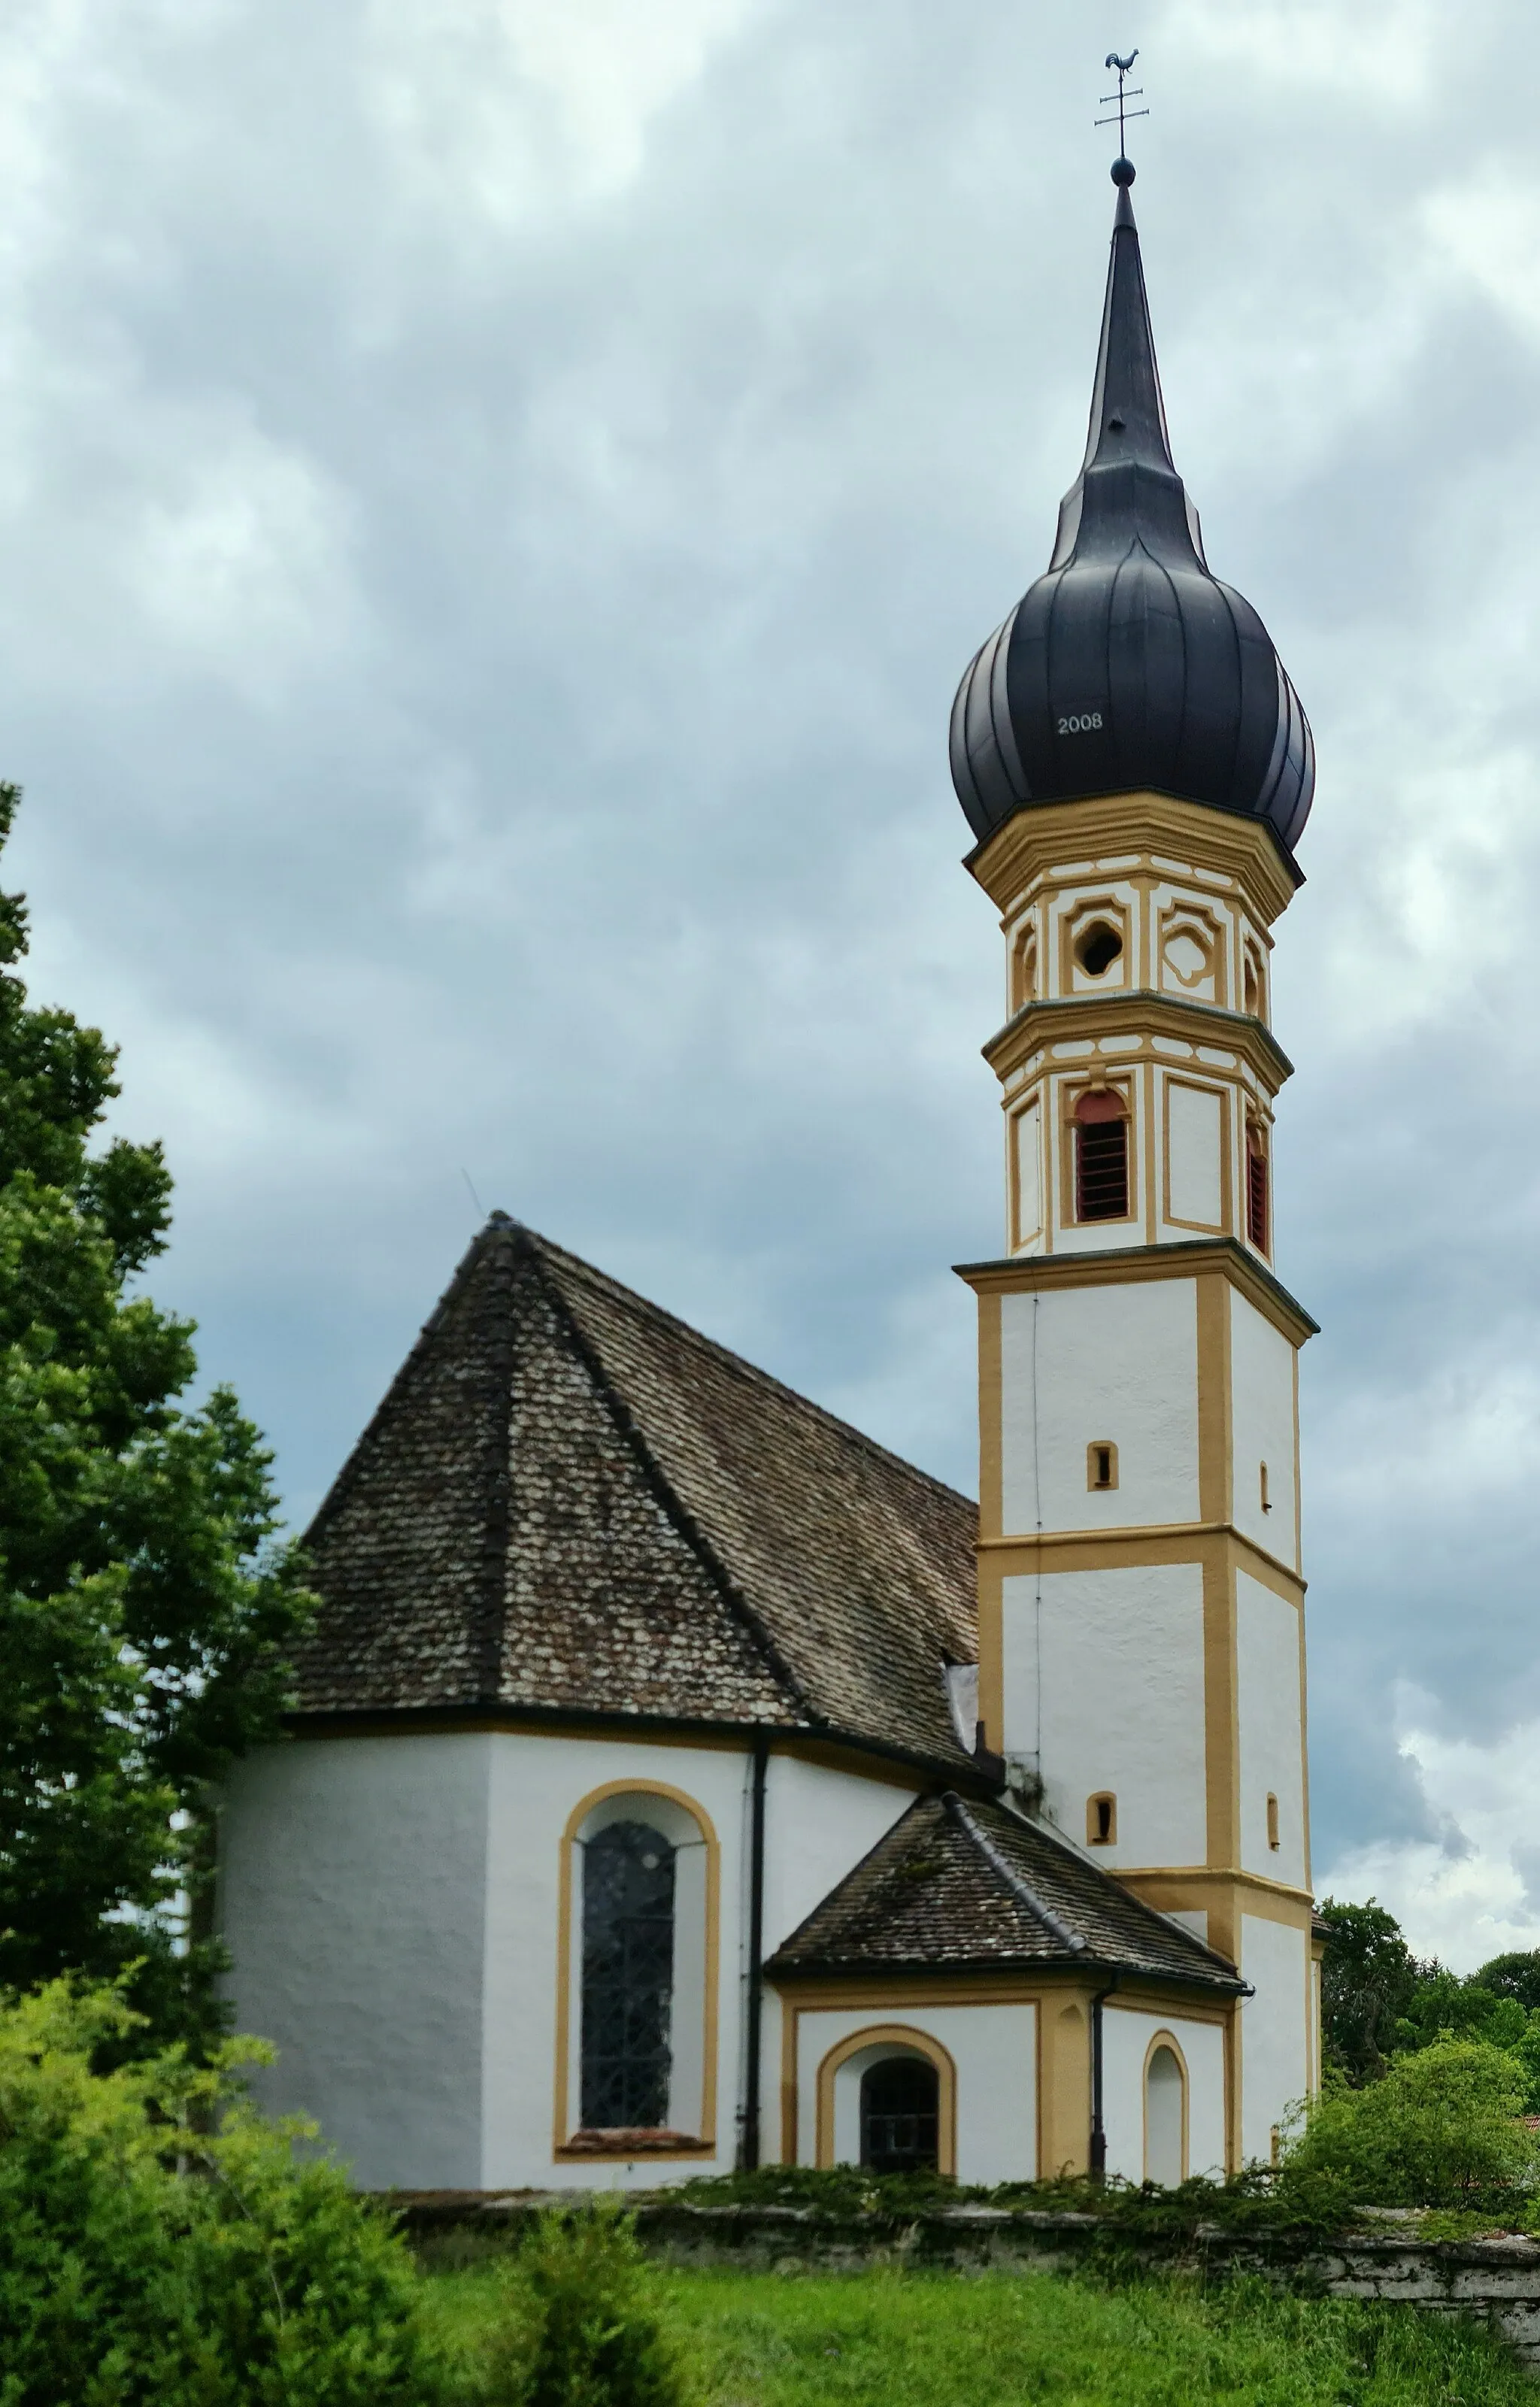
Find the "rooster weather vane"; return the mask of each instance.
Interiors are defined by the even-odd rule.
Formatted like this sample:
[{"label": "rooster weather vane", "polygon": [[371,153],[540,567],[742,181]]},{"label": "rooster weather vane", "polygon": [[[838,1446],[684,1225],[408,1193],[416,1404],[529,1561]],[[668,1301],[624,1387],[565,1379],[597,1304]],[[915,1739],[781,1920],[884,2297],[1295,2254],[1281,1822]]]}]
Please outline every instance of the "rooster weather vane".
[{"label": "rooster weather vane", "polygon": [[1148,116],[1148,108],[1131,110],[1126,107],[1128,98],[1143,98],[1143,87],[1126,88],[1126,79],[1139,53],[1136,48],[1125,58],[1109,51],[1104,65],[1118,72],[1119,81],[1116,93],[1101,96],[1103,107],[1116,102],[1116,117],[1110,114],[1094,121],[1097,126],[1118,123],[1119,155],[1112,170],[1114,181],[1125,186],[1134,180],[1134,171],[1126,155],[1126,121]]}]

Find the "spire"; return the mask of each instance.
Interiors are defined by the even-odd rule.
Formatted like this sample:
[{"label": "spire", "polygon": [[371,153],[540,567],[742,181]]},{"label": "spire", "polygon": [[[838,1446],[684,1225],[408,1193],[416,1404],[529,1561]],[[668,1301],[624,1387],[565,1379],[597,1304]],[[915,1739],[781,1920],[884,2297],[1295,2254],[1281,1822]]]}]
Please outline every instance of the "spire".
[{"label": "spire", "polygon": [[1198,521],[1172,460],[1137,229],[1129,192],[1136,172],[1128,159],[1119,156],[1111,172],[1118,192],[1086,449],[1080,475],[1062,503],[1051,568],[1062,568],[1094,534],[1105,544],[1144,535],[1159,557],[1174,543],[1175,562],[1204,561]]},{"label": "spire", "polygon": [[1134,168],[1120,155],[1111,171],[1118,193],[1086,449],[1080,474],[1062,503],[1050,564],[973,659],[954,703],[950,746],[953,783],[980,841],[1021,807],[1149,788],[1268,823],[1289,858],[1309,810],[1314,780],[1313,740],[1297,695],[1254,608],[1208,569],[1197,516],[1172,459],[1131,192]]}]

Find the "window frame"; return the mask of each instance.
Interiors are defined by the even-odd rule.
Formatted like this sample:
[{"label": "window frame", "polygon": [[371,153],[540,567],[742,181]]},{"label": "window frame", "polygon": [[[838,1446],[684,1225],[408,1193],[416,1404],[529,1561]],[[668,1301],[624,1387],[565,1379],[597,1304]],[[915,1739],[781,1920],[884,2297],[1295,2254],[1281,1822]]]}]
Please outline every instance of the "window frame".
[{"label": "window frame", "polygon": [[[720,1846],[711,1817],[696,1800],[674,1786],[644,1777],[607,1781],[580,1798],[568,1816],[560,1844],[552,2158],[558,2162],[630,2162],[639,2156],[697,2158],[716,2157],[719,2072]],[[598,1815],[606,1821],[650,1820],[676,1848],[674,2031],[682,2036],[677,2055],[692,2065],[692,2101],[699,2096],[692,2129],[662,2127],[656,2140],[633,2136],[621,2144],[606,2145],[603,2130],[589,2133],[581,2123],[582,1925],[582,1848]],[[695,1895],[681,1908],[678,1865],[687,1855],[700,1870],[690,1873]],[[678,2102],[671,2083],[670,2115]],[[680,1958],[689,1951],[682,1978]]]}]

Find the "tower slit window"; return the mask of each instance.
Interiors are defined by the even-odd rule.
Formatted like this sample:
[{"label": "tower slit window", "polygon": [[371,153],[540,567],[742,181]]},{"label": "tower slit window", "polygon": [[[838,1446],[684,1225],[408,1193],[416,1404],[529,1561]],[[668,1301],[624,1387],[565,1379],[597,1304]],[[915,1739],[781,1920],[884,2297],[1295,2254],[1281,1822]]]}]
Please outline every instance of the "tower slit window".
[{"label": "tower slit window", "polygon": [[670,2040],[674,1981],[675,1848],[657,1830],[637,1822],[613,1822],[589,1841],[584,1851],[580,2121],[590,2129],[655,2129],[667,2126],[672,2058]]},{"label": "tower slit window", "polygon": [[1091,1222],[1126,1218],[1129,1215],[1129,1153],[1127,1111],[1121,1096],[1110,1090],[1091,1090],[1080,1098],[1075,1113],[1075,1209],[1077,1221]]}]

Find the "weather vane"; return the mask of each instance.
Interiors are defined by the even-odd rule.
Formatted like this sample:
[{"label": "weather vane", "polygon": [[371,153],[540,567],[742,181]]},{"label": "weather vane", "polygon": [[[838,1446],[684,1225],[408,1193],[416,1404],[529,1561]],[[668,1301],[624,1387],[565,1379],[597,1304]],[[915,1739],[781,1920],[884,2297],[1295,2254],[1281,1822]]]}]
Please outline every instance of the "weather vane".
[{"label": "weather vane", "polygon": [[1119,156],[1112,170],[1114,180],[1125,184],[1133,181],[1134,170],[1126,156],[1126,139],[1125,127],[1127,120],[1148,116],[1148,107],[1131,111],[1126,108],[1127,98],[1143,98],[1143,87],[1125,88],[1127,76],[1132,70],[1139,53],[1136,48],[1125,59],[1113,52],[1107,54],[1104,65],[1117,70],[1119,78],[1118,92],[1102,96],[1103,107],[1116,101],[1116,121],[1111,114],[1094,121],[1098,127],[1117,121],[1119,129]]}]

